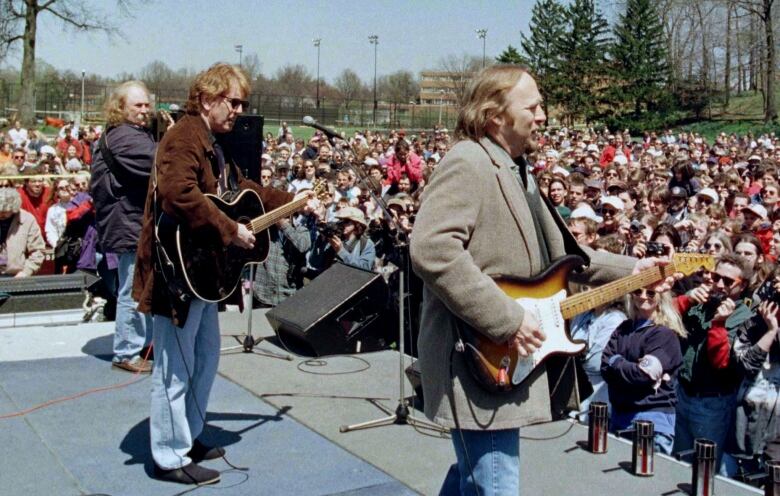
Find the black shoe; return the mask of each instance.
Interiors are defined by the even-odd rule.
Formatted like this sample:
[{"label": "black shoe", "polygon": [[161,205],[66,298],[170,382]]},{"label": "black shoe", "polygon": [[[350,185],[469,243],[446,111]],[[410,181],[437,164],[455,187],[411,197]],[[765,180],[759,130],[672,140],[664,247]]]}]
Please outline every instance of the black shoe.
[{"label": "black shoe", "polygon": [[191,450],[187,454],[188,457],[192,459],[196,463],[205,460],[213,460],[224,456],[225,452],[224,448],[217,446],[213,447],[205,445],[196,439]]},{"label": "black shoe", "polygon": [[177,469],[165,469],[159,468],[155,463],[154,471],[155,477],[161,480],[186,484],[206,485],[216,483],[220,481],[220,472],[200,466],[195,463],[190,464]]},{"label": "black shoe", "polygon": [[[154,351],[152,347],[150,346],[146,346],[141,349],[139,356],[148,360],[149,361],[153,361],[154,359]],[[148,358],[147,356],[148,353]]]}]

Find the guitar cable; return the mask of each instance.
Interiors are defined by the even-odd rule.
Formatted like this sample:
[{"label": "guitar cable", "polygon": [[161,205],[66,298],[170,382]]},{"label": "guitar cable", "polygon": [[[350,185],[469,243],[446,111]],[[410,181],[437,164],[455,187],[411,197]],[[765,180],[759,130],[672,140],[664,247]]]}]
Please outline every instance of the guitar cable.
[{"label": "guitar cable", "polygon": [[[190,389],[199,417],[203,424],[203,429],[201,433],[208,437],[206,417],[200,406],[200,402],[192,388],[193,382],[193,376],[189,366],[185,358],[183,349],[179,336],[179,330],[184,329],[175,326],[174,333],[182,362],[184,364]],[[168,267],[175,267],[161,243],[159,238],[157,229],[155,225],[153,230],[154,234],[154,250],[157,255],[157,260],[159,264],[169,264]],[[155,224],[159,218],[157,195],[157,152],[156,150],[152,177],[153,185],[153,197],[152,206],[154,213]],[[224,471],[220,471],[220,474],[225,473],[230,470],[235,470],[245,472],[249,471],[249,467],[240,467],[236,466],[229,461],[226,456],[226,452],[223,447],[215,444],[213,448],[222,450],[221,458],[231,468]],[[161,267],[159,272],[166,284],[166,288],[170,291],[171,283],[166,273]],[[175,296],[184,302],[177,290],[171,297]],[[162,251],[165,261],[160,258],[160,251]],[[183,462],[183,458],[178,454],[179,459]],[[179,284],[174,283],[177,289]],[[232,167],[225,169],[229,171]]]}]

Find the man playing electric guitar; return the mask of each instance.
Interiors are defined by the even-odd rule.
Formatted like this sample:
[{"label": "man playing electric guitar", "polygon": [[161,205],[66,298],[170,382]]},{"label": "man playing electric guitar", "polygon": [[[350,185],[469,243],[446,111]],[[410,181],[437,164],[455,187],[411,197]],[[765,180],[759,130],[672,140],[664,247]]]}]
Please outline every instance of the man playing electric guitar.
[{"label": "man playing electric guitar", "polygon": [[419,348],[426,416],[451,429],[457,462],[443,486],[442,494],[518,495],[519,491],[519,427],[550,419],[547,379],[543,368],[539,368],[515,390],[498,394],[483,389],[472,376],[463,356],[455,347],[460,320],[496,343],[513,343],[522,358],[534,352],[546,337],[540,328],[540,316],[526,310],[500,289],[491,276],[531,277],[542,273],[552,262],[567,254],[578,255],[589,266],[576,278],[595,286],[655,265],[655,259],[638,260],[579,247],[560,217],[540,195],[533,177],[527,176],[524,155],[536,149],[535,130],[546,121],[541,96],[533,78],[522,67],[497,65],[483,70],[472,83],[459,114],[457,129],[459,140],[438,166],[426,190],[411,239],[411,256],[415,271],[425,282]]},{"label": "man playing electric guitar", "polygon": [[209,484],[219,481],[219,472],[197,465],[200,461],[221,457],[225,450],[197,439],[203,430],[209,395],[218,366],[220,339],[216,304],[185,295],[176,289],[160,270],[165,258],[155,233],[156,221],[163,213],[197,236],[221,240],[222,250],[231,244],[248,249],[253,247],[256,238],[247,226],[228,217],[204,194],[218,194],[250,188],[256,191],[267,208],[272,209],[293,200],[293,194],[262,187],[244,178],[234,164],[225,161],[223,151],[215,140],[215,134],[226,133],[231,130],[237,118],[248,106],[249,81],[243,71],[235,66],[219,63],[196,76],[190,88],[185,115],[165,135],[159,146],[147,196],[133,287],[133,297],[139,302],[138,311],[153,314],[155,364],[153,369],[150,426],[151,449],[157,478],[188,484]]}]

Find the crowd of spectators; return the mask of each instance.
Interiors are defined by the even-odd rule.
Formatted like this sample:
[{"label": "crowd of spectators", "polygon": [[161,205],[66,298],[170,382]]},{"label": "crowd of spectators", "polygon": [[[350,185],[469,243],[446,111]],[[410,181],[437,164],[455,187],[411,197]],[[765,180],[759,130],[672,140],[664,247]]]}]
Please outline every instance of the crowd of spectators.
[{"label": "crowd of spectators", "polygon": [[[89,228],[94,221],[94,217],[89,189],[89,170],[91,165],[93,145],[100,133],[100,128],[80,127],[71,122],[61,128],[55,136],[48,138],[37,130],[25,129],[17,120],[9,129],[0,131],[0,188],[14,188],[21,199],[15,212],[21,211],[31,215],[34,222],[29,239],[40,239],[41,243],[16,244],[13,248],[5,242],[13,232],[2,229],[0,235],[2,246],[15,253],[8,253],[0,261],[22,257],[26,262],[24,270],[17,270],[9,264],[0,264],[0,274],[21,277],[41,273],[69,273],[79,268],[95,270],[97,252],[90,236]],[[44,267],[44,259],[49,259],[52,263]],[[8,205],[15,206],[16,202],[9,198]]]},{"label": "crowd of spectators", "polygon": [[[780,206],[780,142],[775,135],[718,135],[713,142],[695,133],[666,131],[638,136],[604,130],[561,129],[544,131],[537,150],[517,165],[531,171],[537,186],[582,246],[638,257],[696,253],[713,255],[716,270],[704,270],[678,281],[670,294],[658,294],[650,287],[611,305],[575,317],[571,334],[589,344],[581,361],[594,393],[582,403],[582,415],[591,401],[608,401],[612,406],[613,421],[622,427],[643,416],[656,422],[660,449],[667,452],[684,450],[698,436],[718,441],[722,473],[732,476],[760,470],[765,459],[780,458],[776,409],[780,398],[780,350],[774,293],[780,288]],[[259,177],[263,185],[296,193],[325,183],[317,209],[308,208],[272,228],[270,256],[255,275],[254,294],[262,305],[274,306],[337,261],[377,272],[391,272],[400,265],[426,184],[455,141],[447,129],[362,131],[331,143],[320,131],[305,141],[283,122],[278,132],[264,135]],[[89,168],[100,129],[66,126],[52,140],[17,124],[0,135],[0,190],[19,193],[0,196],[0,257],[5,275],[31,275],[39,270],[45,248],[59,254],[55,269],[59,274],[80,268],[95,269],[99,258],[94,239],[94,214],[89,193]],[[6,213],[19,214],[27,243],[7,243],[14,232]],[[646,330],[645,340],[635,341],[632,333]],[[24,260],[7,251],[25,249]]]},{"label": "crowd of spectators", "polygon": [[[622,301],[576,316],[571,333],[589,344],[585,355],[580,358],[594,393],[581,404],[582,419],[591,400],[611,403],[613,426],[625,429],[633,420],[650,419],[656,424],[657,448],[667,453],[689,450],[695,438],[704,437],[718,442],[718,462],[724,474],[735,477],[762,470],[765,460],[779,458],[776,413],[780,388],[780,350],[774,293],[780,286],[780,271],[775,269],[780,251],[780,143],[776,135],[720,135],[713,142],[696,133],[667,131],[639,136],[605,130],[557,129],[542,133],[539,149],[517,165],[528,167],[543,195],[560,214],[579,243],[590,248],[639,257],[693,253],[713,255],[715,270],[698,272],[677,282],[671,293],[639,290]],[[283,125],[277,135],[265,135],[261,175],[264,185],[296,191],[324,178],[330,187],[318,211],[301,213],[293,222],[308,227],[313,242],[289,261],[300,264],[303,274],[314,276],[335,259],[380,271],[397,262],[397,248],[413,234],[414,217],[427,182],[454,140],[445,128],[422,131],[359,132],[333,144],[318,133],[306,143]],[[347,218],[364,227],[358,234],[372,244],[371,264],[360,264],[339,250],[323,266],[313,247],[333,233],[315,226]],[[279,303],[267,297],[271,279],[261,279],[266,304]],[[375,200],[383,199],[393,219],[387,219]],[[277,279],[277,289],[301,283]]]}]

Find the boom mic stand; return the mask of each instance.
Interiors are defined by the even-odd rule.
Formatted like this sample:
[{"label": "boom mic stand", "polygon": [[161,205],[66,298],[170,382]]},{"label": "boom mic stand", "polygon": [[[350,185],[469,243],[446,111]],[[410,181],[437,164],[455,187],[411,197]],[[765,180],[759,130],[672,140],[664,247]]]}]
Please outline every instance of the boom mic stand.
[{"label": "boom mic stand", "polygon": [[[404,368],[406,319],[405,318],[405,302],[407,295],[406,283],[409,266],[407,244],[399,242],[395,245],[400,254],[400,259],[398,271],[399,343],[399,394],[397,407],[394,411],[375,401],[371,401],[378,408],[384,411],[388,416],[356,424],[340,426],[341,433],[395,424],[406,425],[438,432],[442,434],[449,432],[449,430],[438,425],[412,416],[405,395],[405,379]],[[399,231],[400,227],[388,210],[387,206],[382,198],[374,192],[374,189],[365,174],[351,161],[344,161],[355,174],[361,185],[366,188],[374,202],[381,210],[389,225]],[[318,124],[309,115],[302,120],[305,125],[313,127],[322,131],[327,135],[335,149],[335,137],[341,139],[350,146],[353,155],[357,160],[358,155],[356,150],[352,147],[336,133]]]}]

